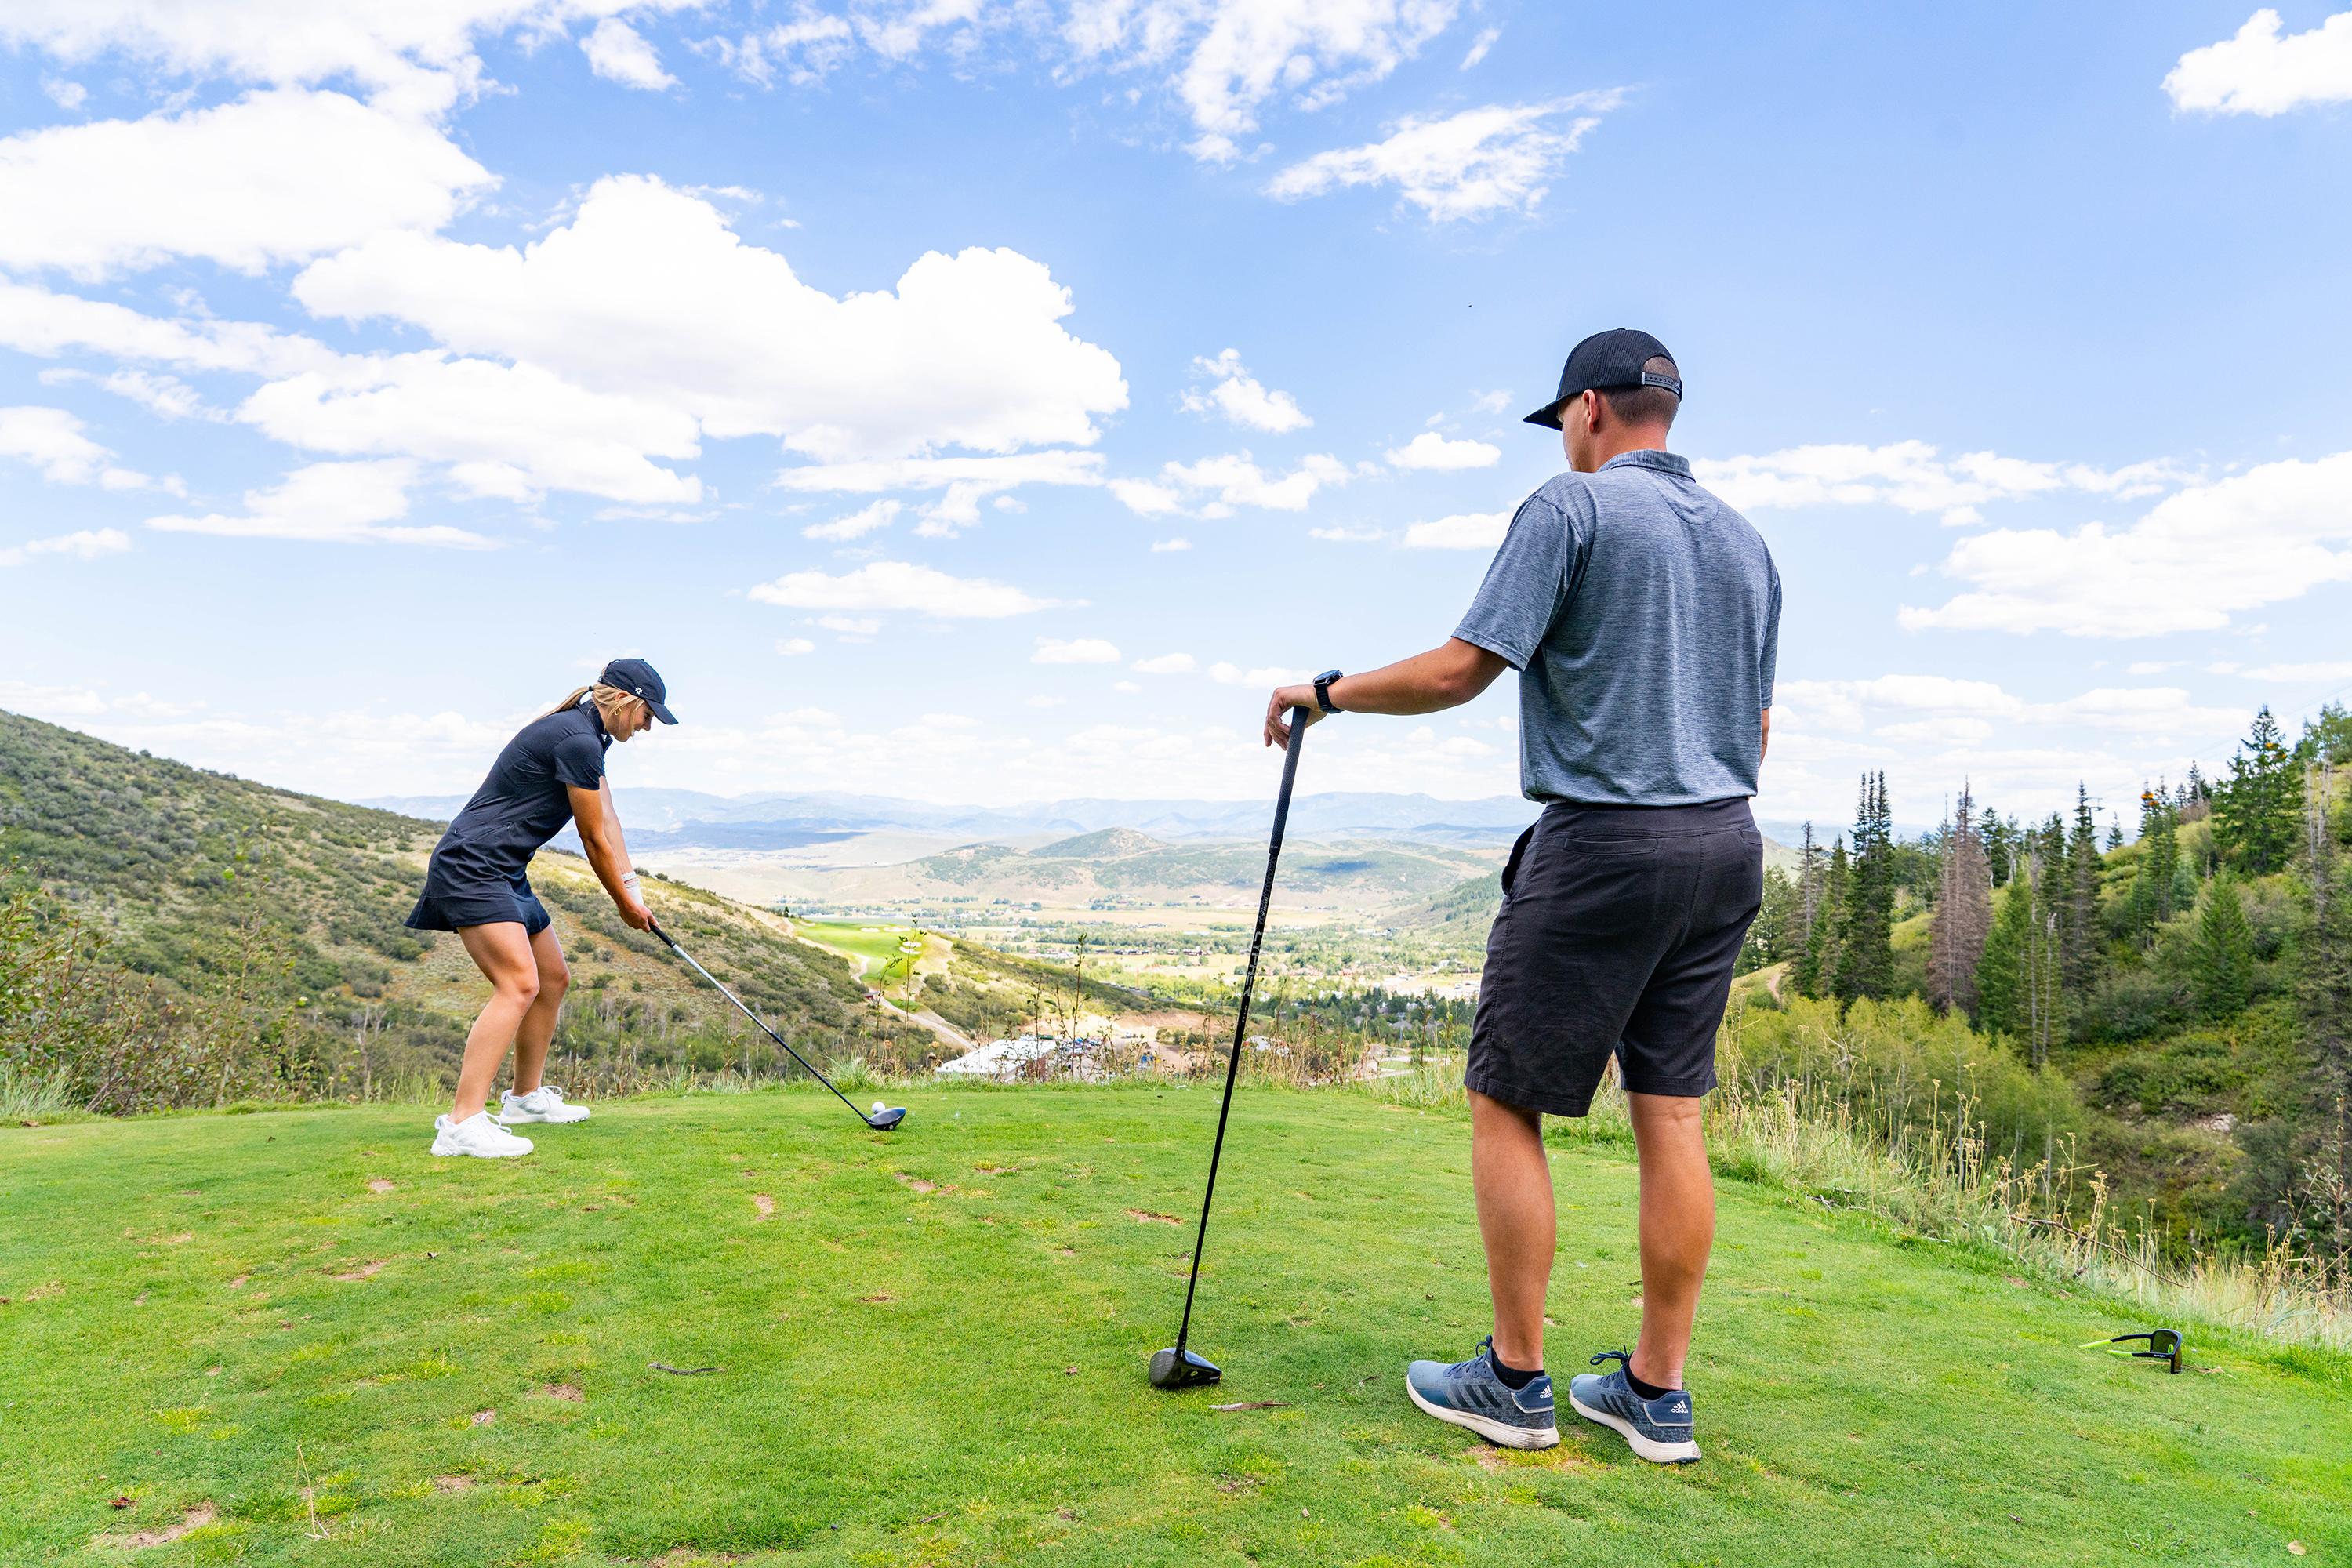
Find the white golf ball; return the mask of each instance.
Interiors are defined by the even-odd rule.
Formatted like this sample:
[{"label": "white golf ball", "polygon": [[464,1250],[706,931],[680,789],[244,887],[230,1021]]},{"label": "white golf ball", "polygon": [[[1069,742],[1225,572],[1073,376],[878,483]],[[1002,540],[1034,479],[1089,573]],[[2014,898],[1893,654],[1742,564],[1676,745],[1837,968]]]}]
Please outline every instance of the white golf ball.
[{"label": "white golf ball", "polygon": [[872,1109],[875,1113],[878,1114],[886,1109],[886,1105],[884,1101],[878,1100],[873,1103]]}]

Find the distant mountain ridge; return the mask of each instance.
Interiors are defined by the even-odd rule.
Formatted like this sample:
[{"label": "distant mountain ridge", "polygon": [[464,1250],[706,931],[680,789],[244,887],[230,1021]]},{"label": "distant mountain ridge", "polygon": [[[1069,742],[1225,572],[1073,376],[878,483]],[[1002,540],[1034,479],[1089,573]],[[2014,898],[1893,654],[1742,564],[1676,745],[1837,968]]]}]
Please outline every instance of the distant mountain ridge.
[{"label": "distant mountain ridge", "polygon": [[[614,794],[625,824],[633,836],[656,836],[663,847],[787,849],[863,833],[907,831],[977,840],[1048,835],[1076,837],[1122,828],[1162,841],[1264,838],[1272,820],[1270,801],[1215,801],[1168,798],[1127,801],[1085,797],[1005,807],[945,805],[903,798],[829,792],[723,796],[680,789],[623,787]],[[1334,792],[1300,796],[1294,804],[1288,832],[1298,837],[1324,840],[1377,838],[1442,844],[1488,845],[1508,842],[1538,815],[1535,804],[1510,795],[1452,802],[1420,793]],[[374,797],[357,804],[444,821],[463,806],[465,795]]]}]

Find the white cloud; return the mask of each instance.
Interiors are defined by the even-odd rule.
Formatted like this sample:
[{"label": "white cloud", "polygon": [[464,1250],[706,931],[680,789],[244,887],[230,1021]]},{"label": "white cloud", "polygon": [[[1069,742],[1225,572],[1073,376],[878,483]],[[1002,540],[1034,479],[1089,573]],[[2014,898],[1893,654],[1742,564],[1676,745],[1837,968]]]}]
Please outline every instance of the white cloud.
[{"label": "white cloud", "polygon": [[816,624],[822,628],[834,632],[846,641],[868,641],[878,633],[883,624],[880,618],[872,616],[855,616],[835,614],[816,616]]},{"label": "white cloud", "polygon": [[2278,663],[2234,672],[2251,679],[2295,684],[2352,682],[2352,661],[2336,660],[2296,663]]},{"label": "white cloud", "polygon": [[205,404],[194,389],[173,376],[130,369],[116,370],[102,375],[79,369],[59,367],[40,372],[38,377],[43,384],[89,384],[135,403],[166,422],[186,417],[218,419],[226,416]]},{"label": "white cloud", "polygon": [[1454,514],[1431,521],[1416,522],[1406,529],[1402,543],[1409,548],[1464,550],[1491,550],[1499,546],[1506,534],[1514,511],[1508,510],[1485,514]]},{"label": "white cloud", "polygon": [[349,356],[324,369],[303,373],[257,388],[238,411],[239,417],[288,444],[343,455],[409,456],[452,464],[452,479],[471,493],[524,501],[551,487],[642,504],[696,502],[702,497],[699,479],[662,468],[652,458],[691,458],[701,450],[693,419],[671,406],[622,394],[588,391],[535,364],[450,357],[438,350],[397,355]]},{"label": "white cloud", "polygon": [[859,460],[787,468],[776,476],[779,486],[793,490],[869,494],[887,490],[941,490],[940,500],[922,506],[917,533],[926,537],[950,537],[981,521],[980,501],[1028,484],[1092,487],[1102,484],[1100,454],[1057,449],[998,458],[918,458]]},{"label": "white cloud", "polygon": [[827,522],[809,525],[801,531],[805,538],[826,541],[850,541],[888,526],[902,509],[900,502],[886,499],[874,502],[860,510]]},{"label": "white cloud", "polygon": [[[1434,222],[1485,218],[1500,211],[1533,211],[1547,193],[1546,182],[1621,97],[1613,92],[1581,94],[1548,103],[1473,109],[1443,118],[1403,117],[1381,142],[1319,153],[1282,171],[1267,187],[1268,194],[1287,202],[1322,195],[1338,188],[1388,184]],[[1563,115],[1574,116],[1556,129],[1552,123]]]},{"label": "white cloud", "polygon": [[[1291,472],[1276,477],[1260,468],[1247,452],[1210,457],[1190,464],[1170,461],[1161,469],[1163,484],[1113,482],[1114,494],[1144,515],[1171,509],[1160,501],[1180,492],[1213,495],[1214,499],[1199,508],[1199,515],[1212,518],[1226,516],[1238,506],[1292,511],[1304,510],[1320,488],[1345,484],[1351,476],[1344,464],[1327,454],[1308,454]],[[1137,505],[1139,496],[1148,504]]]},{"label": "white cloud", "polygon": [[1473,439],[1449,439],[1433,431],[1424,431],[1402,448],[1391,448],[1385,454],[1389,462],[1398,468],[1447,471],[1492,467],[1500,461],[1501,450],[1497,446]]},{"label": "white cloud", "polygon": [[1244,669],[1229,662],[1219,662],[1212,667],[1209,672],[1212,679],[1223,684],[1267,688],[1304,683],[1312,678],[1308,672],[1280,667],[1264,667]]},{"label": "white cloud", "polygon": [[2184,53],[2162,84],[2177,110],[2273,117],[2305,105],[2352,101],[2352,12],[2336,14],[2310,31],[2283,36],[2280,13],[2266,6],[2255,12],[2232,37]]},{"label": "white cloud", "polygon": [[247,273],[341,249],[393,230],[438,228],[495,179],[426,120],[381,110],[338,92],[284,89],[256,92],[226,105],[133,121],[108,121],[23,132],[0,142],[0,208],[12,216],[0,228],[0,263],[20,268],[56,268],[87,279],[155,264],[172,256],[197,257]]},{"label": "white cloud", "polygon": [[289,374],[340,363],[341,357],[312,340],[281,333],[264,324],[194,318],[170,320],[150,316],[112,302],[97,300],[0,279],[0,345],[47,359],[75,351],[200,371],[222,371],[251,374]]},{"label": "white cloud", "polygon": [[1513,402],[1512,395],[1504,389],[1474,394],[1471,404],[1472,411],[1486,414],[1499,414],[1507,409]]},{"label": "white cloud", "polygon": [[814,651],[816,645],[809,639],[803,637],[777,639],[774,646],[776,654],[785,657],[796,657],[805,655]]},{"label": "white cloud", "polygon": [[2146,637],[2226,626],[2232,612],[2300,597],[2315,584],[2352,579],[2352,451],[2319,459],[2277,461],[2168,496],[2137,522],[2116,531],[2095,521],[2067,534],[2053,530],[1998,530],[1965,538],[1948,553],[1941,571],[1970,586],[1938,607],[1904,606],[1898,618],[1906,630],[1933,627],[2024,633],[2046,629],[2080,637]]},{"label": "white cloud", "polygon": [[814,12],[803,3],[793,20],[732,39],[716,38],[698,47],[717,58],[724,68],[761,87],[771,87],[780,73],[794,86],[813,85],[844,63],[854,51],[855,41],[850,23],[842,16]]},{"label": "white cloud", "polygon": [[41,80],[42,91],[59,107],[70,112],[79,110],[88,100],[88,89],[79,82],[45,76]]},{"label": "white cloud", "polygon": [[1157,553],[1176,552],[1189,551],[1192,546],[1187,538],[1174,537],[1169,539],[1154,542],[1150,547],[1150,552]]},{"label": "white cloud", "polygon": [[1976,507],[1998,501],[2072,491],[2129,500],[2158,494],[2189,477],[2188,471],[2167,460],[2145,461],[2109,470],[2085,464],[2030,461],[1980,450],[1943,458],[1930,443],[1910,440],[1874,447],[1854,444],[1823,444],[1694,463],[1694,474],[1728,503],[1743,510],[1832,505],[1885,504],[1914,513],[1937,512],[1949,526],[1969,526],[1979,521]]},{"label": "white cloud", "polygon": [[290,472],[276,488],[247,491],[245,515],[160,516],[148,519],[148,527],[167,531],[325,542],[389,542],[478,549],[493,547],[494,541],[446,525],[416,526],[397,523],[409,511],[408,491],[417,479],[415,464],[404,458],[313,464]]},{"label": "white cloud", "polygon": [[1228,348],[1214,358],[1195,358],[1195,372],[1217,379],[1206,392],[1190,388],[1181,395],[1181,406],[1188,412],[1202,415],[1220,415],[1235,425],[1278,434],[1309,426],[1314,423],[1299,407],[1291,393],[1265,388],[1242,363],[1237,351]]},{"label": "white cloud", "polygon": [[1130,510],[1142,516],[1154,516],[1182,511],[1182,496],[1175,487],[1150,481],[1129,479],[1117,479],[1108,482],[1115,497]]},{"label": "white cloud", "polygon": [[1188,653],[1178,652],[1135,660],[1131,668],[1140,673],[1158,675],[1185,674],[1194,672],[1198,668],[1196,660]]},{"label": "white cloud", "polygon": [[1156,68],[1177,62],[1174,85],[1199,133],[1187,149],[1202,159],[1230,163],[1243,152],[1238,139],[1258,130],[1258,110],[1279,91],[1293,92],[1302,109],[1326,107],[1357,86],[1382,79],[1454,22],[1459,0],[1069,0],[1063,34],[1080,61],[1099,60],[1119,68]]},{"label": "white cloud", "polygon": [[1465,71],[1470,70],[1483,61],[1500,37],[1501,29],[1494,26],[1483,29],[1476,35],[1460,64],[1458,68]]},{"label": "white cloud", "polygon": [[960,579],[930,568],[904,563],[873,562],[838,577],[814,571],[789,574],[748,590],[753,600],[790,608],[838,611],[904,611],[942,618],[1001,618],[1055,607],[1062,602],[1035,597],[1010,585],[982,579]]},{"label": "white cloud", "polygon": [[1336,525],[1334,526],[1311,528],[1308,532],[1310,538],[1326,542],[1345,543],[1373,542],[1387,537],[1388,531],[1377,527],[1352,525]]},{"label": "white cloud", "polygon": [[1035,639],[1035,649],[1030,662],[1042,665],[1096,665],[1118,663],[1122,657],[1116,646],[1107,640],[1097,638],[1063,639],[1041,637]]},{"label": "white cloud", "polygon": [[0,456],[33,465],[48,482],[73,485],[99,484],[108,489],[141,489],[152,482],[144,475],[112,464],[113,451],[85,436],[82,420],[64,410],[37,405],[0,406]]},{"label": "white cloud", "polygon": [[676,79],[663,68],[656,49],[628,23],[618,16],[604,16],[580,42],[593,74],[635,89],[657,90],[676,85]]},{"label": "white cloud", "polygon": [[908,268],[893,288],[835,297],[801,281],[783,255],[742,241],[710,203],[646,176],[598,180],[566,223],[522,248],[463,244],[418,233],[389,233],[307,268],[295,281],[296,297],[314,312],[354,321],[383,316],[417,325],[457,352],[529,362],[590,390],[662,405],[697,418],[708,437],[777,436],[788,448],[828,461],[918,456],[949,445],[998,454],[1040,444],[1089,445],[1098,434],[1094,416],[1125,408],[1128,394],[1116,358],[1058,324],[1075,307],[1042,264],[1006,248],[926,254]]},{"label": "white cloud", "polygon": [[0,547],[0,568],[16,567],[41,556],[65,556],[86,561],[131,550],[130,537],[116,529],[89,530],[29,541],[18,545]]},{"label": "white cloud", "polygon": [[2140,660],[2131,662],[2127,667],[2126,673],[2136,677],[2143,677],[2159,674],[2177,667],[2181,661],[2176,660]]}]

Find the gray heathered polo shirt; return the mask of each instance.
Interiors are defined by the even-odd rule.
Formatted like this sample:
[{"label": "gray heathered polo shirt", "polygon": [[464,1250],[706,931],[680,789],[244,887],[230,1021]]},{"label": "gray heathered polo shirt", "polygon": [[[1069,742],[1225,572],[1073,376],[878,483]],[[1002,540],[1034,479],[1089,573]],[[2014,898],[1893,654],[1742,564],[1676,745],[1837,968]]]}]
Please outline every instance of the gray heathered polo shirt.
[{"label": "gray heathered polo shirt", "polygon": [[1772,703],[1781,588],[1762,537],[1742,516],[1696,483],[1685,458],[1659,450],[1622,453],[1592,474],[1562,473],[1522,502],[1456,637],[1498,654],[1521,672],[1522,790],[1530,800],[1650,805],[1688,805],[1755,795],[1762,746],[1760,712]]}]

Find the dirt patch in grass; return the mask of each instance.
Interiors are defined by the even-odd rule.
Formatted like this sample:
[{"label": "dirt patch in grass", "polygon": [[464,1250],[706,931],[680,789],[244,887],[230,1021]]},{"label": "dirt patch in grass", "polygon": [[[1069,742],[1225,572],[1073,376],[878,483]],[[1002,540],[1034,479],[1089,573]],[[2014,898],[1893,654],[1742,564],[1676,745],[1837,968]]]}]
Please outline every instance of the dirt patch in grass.
[{"label": "dirt patch in grass", "polygon": [[332,1274],[331,1278],[339,1281],[350,1282],[362,1280],[372,1278],[385,1266],[385,1260],[371,1260],[351,1270]]},{"label": "dirt patch in grass", "polygon": [[894,1179],[916,1192],[921,1194],[928,1194],[938,1190],[937,1184],[927,1180],[916,1177],[904,1173],[894,1173]]},{"label": "dirt patch in grass", "polygon": [[1516,1469],[1544,1468],[1558,1471],[1593,1471],[1596,1468],[1592,1461],[1577,1449],[1562,1445],[1541,1450],[1504,1449],[1492,1445],[1479,1444],[1468,1450],[1469,1456],[1484,1471],[1497,1474]]},{"label": "dirt patch in grass", "polygon": [[775,1203],[772,1196],[764,1194],[756,1194],[751,1196],[759,1219],[764,1220],[772,1215],[775,1209]]},{"label": "dirt patch in grass", "polygon": [[858,1299],[861,1304],[877,1305],[884,1305],[895,1303],[898,1299],[896,1295],[886,1291],[880,1291]]},{"label": "dirt patch in grass", "polygon": [[1180,1226],[1182,1222],[1177,1216],[1155,1212],[1138,1209],[1129,1209],[1126,1211],[1129,1218],[1140,1223],[1158,1223]]},{"label": "dirt patch in grass", "polygon": [[584,1402],[584,1391],[576,1384],[566,1382],[542,1385],[537,1392],[542,1396],[550,1398],[572,1402]]},{"label": "dirt patch in grass", "polygon": [[435,1477],[431,1482],[436,1490],[446,1494],[461,1493],[473,1489],[478,1483],[470,1477],[452,1474]]},{"label": "dirt patch in grass", "polygon": [[106,1532],[94,1537],[92,1544],[99,1547],[141,1549],[169,1544],[215,1521],[219,1514],[215,1505],[208,1501],[186,1510],[176,1523],[150,1530],[132,1532]]},{"label": "dirt patch in grass", "polygon": [[394,1184],[386,1178],[371,1178],[366,1184],[371,1192],[380,1194],[389,1193],[395,1190]]}]

